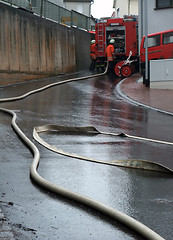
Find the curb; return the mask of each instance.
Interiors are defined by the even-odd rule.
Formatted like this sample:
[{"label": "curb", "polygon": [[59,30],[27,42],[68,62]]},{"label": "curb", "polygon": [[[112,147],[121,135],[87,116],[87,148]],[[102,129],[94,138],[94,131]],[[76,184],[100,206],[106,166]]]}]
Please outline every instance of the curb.
[{"label": "curb", "polygon": [[126,78],[125,78],[116,85],[116,90],[118,94],[129,102],[135,105],[147,108],[151,110],[152,110],[162,113],[172,116],[173,116],[173,113],[162,110],[148,105],[144,104],[133,99],[129,97],[124,93],[121,90],[121,84],[126,80],[128,79]]}]

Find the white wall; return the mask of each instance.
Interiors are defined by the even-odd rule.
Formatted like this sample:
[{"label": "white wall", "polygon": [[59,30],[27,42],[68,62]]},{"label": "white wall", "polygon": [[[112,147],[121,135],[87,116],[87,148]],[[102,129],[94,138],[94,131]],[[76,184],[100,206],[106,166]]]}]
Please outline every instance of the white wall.
[{"label": "white wall", "polygon": [[[146,0],[147,1],[147,8],[148,28],[148,34],[171,29],[173,28],[173,8],[169,8],[157,10],[155,10],[156,6],[156,0]],[[139,46],[140,48],[140,43],[142,38],[145,34],[145,11],[144,0],[138,0],[139,14],[139,25],[138,29],[139,37]]]},{"label": "white wall", "polygon": [[[171,29],[173,28],[173,8],[160,9],[158,10],[155,9],[156,5],[156,1],[154,0],[146,0],[147,2],[148,8],[147,12],[148,16],[148,34]],[[141,36],[145,35],[144,34],[144,28],[143,30],[145,16],[144,15],[144,0],[139,0],[139,27],[141,30]],[[143,20],[140,19],[141,14],[142,14],[142,18]]]},{"label": "white wall", "polygon": [[129,3],[131,3],[130,6],[130,15],[138,15],[138,0],[134,0]]},{"label": "white wall", "polygon": [[66,1],[65,6],[68,10],[74,10],[78,12],[87,16],[89,16],[90,12],[89,11],[89,7],[90,3],[86,2],[87,3],[77,2],[67,2]]},{"label": "white wall", "polygon": [[173,81],[173,59],[165,59],[161,60],[151,60],[150,62],[150,66],[151,70],[150,73],[150,77],[151,81]]},{"label": "white wall", "polygon": [[150,88],[159,89],[173,89],[173,67],[172,69],[173,63],[173,59],[166,59],[162,60],[151,60],[150,63]]},{"label": "white wall", "polygon": [[63,0],[49,0],[49,1],[58,5],[62,7],[64,7],[64,4]]},{"label": "white wall", "polygon": [[[139,28],[138,26],[139,32],[139,50],[140,48],[140,43],[142,38],[145,33],[145,21],[147,17],[148,21],[148,34],[153,33],[154,33],[166,30],[173,29],[173,8],[157,9],[156,8],[156,0],[139,0],[138,2],[139,6]],[[173,83],[173,75],[172,68],[173,60],[168,59],[170,60],[164,60],[150,61],[152,62],[150,66],[150,79],[151,83],[150,87],[154,87],[152,86],[155,85],[155,81],[162,81],[159,86],[161,88],[166,88],[164,87],[168,85],[166,84],[165,86],[165,82],[169,83],[169,85]],[[147,12],[145,9],[144,5],[145,1],[147,1]]]},{"label": "white wall", "polygon": [[87,16],[91,15],[90,14],[90,9],[89,11],[90,5],[89,7],[90,3],[88,2],[65,2],[62,0],[48,0],[51,2],[56,4],[69,10],[74,10],[78,12]]},{"label": "white wall", "polygon": [[[115,0],[115,9],[116,17],[120,17],[121,18],[125,15],[138,15],[138,0],[130,0],[130,9],[129,6],[129,0]],[[119,13],[117,16],[117,10],[119,7]]]}]

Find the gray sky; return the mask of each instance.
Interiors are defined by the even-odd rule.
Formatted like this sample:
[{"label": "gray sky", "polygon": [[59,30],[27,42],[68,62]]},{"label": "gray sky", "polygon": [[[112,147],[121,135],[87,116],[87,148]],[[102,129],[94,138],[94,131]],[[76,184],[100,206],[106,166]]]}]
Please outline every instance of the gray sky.
[{"label": "gray sky", "polygon": [[91,12],[93,16],[93,17],[97,18],[104,17],[111,17],[112,14],[114,9],[112,8],[113,4],[113,0],[94,0],[94,4],[92,4],[91,8]]}]

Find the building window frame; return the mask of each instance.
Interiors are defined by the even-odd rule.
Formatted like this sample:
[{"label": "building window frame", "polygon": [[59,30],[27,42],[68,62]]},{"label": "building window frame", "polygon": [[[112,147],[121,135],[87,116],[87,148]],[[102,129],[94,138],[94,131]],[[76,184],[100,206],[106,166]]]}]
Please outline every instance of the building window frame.
[{"label": "building window frame", "polygon": [[156,6],[155,10],[161,9],[172,8],[173,8],[173,0],[169,0],[169,3],[167,3],[164,5],[161,4],[161,0],[156,0]]}]

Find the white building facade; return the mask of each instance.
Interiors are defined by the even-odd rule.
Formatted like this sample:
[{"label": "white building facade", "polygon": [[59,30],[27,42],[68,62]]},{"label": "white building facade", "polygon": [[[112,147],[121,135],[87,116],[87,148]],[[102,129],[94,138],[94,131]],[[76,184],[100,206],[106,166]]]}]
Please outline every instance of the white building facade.
[{"label": "white building facade", "polygon": [[[139,4],[139,28],[143,37],[144,33],[144,30],[146,19],[147,16],[148,28],[148,34],[166,30],[173,29],[173,0],[138,0]],[[145,10],[145,1],[147,1],[147,10]]]},{"label": "white building facade", "polygon": [[[138,1],[139,7],[139,19],[138,17],[139,23],[138,29],[139,37],[139,46],[140,48],[140,43],[143,36],[146,35],[159,32],[173,29],[173,0],[140,0]],[[156,82],[162,82],[162,87],[160,88],[166,87],[165,86],[173,89],[173,82],[172,69],[173,59],[162,59],[158,60],[151,60],[150,63],[150,67],[149,76],[151,84],[150,85],[151,87],[155,87],[158,83]]]},{"label": "white building facade", "polygon": [[70,0],[72,1],[68,0],[64,0],[65,8],[69,9],[70,10],[74,10],[80,13],[89,17],[91,16],[91,0],[80,1],[74,0],[76,1]]},{"label": "white building facade", "polygon": [[115,8],[115,17],[118,18],[123,18],[124,15],[138,15],[138,0],[114,0],[113,5],[114,10]]},{"label": "white building facade", "polygon": [[69,10],[73,10],[78,12],[89,17],[91,16],[91,3],[94,1],[90,0],[48,0],[51,2],[56,4]]}]

